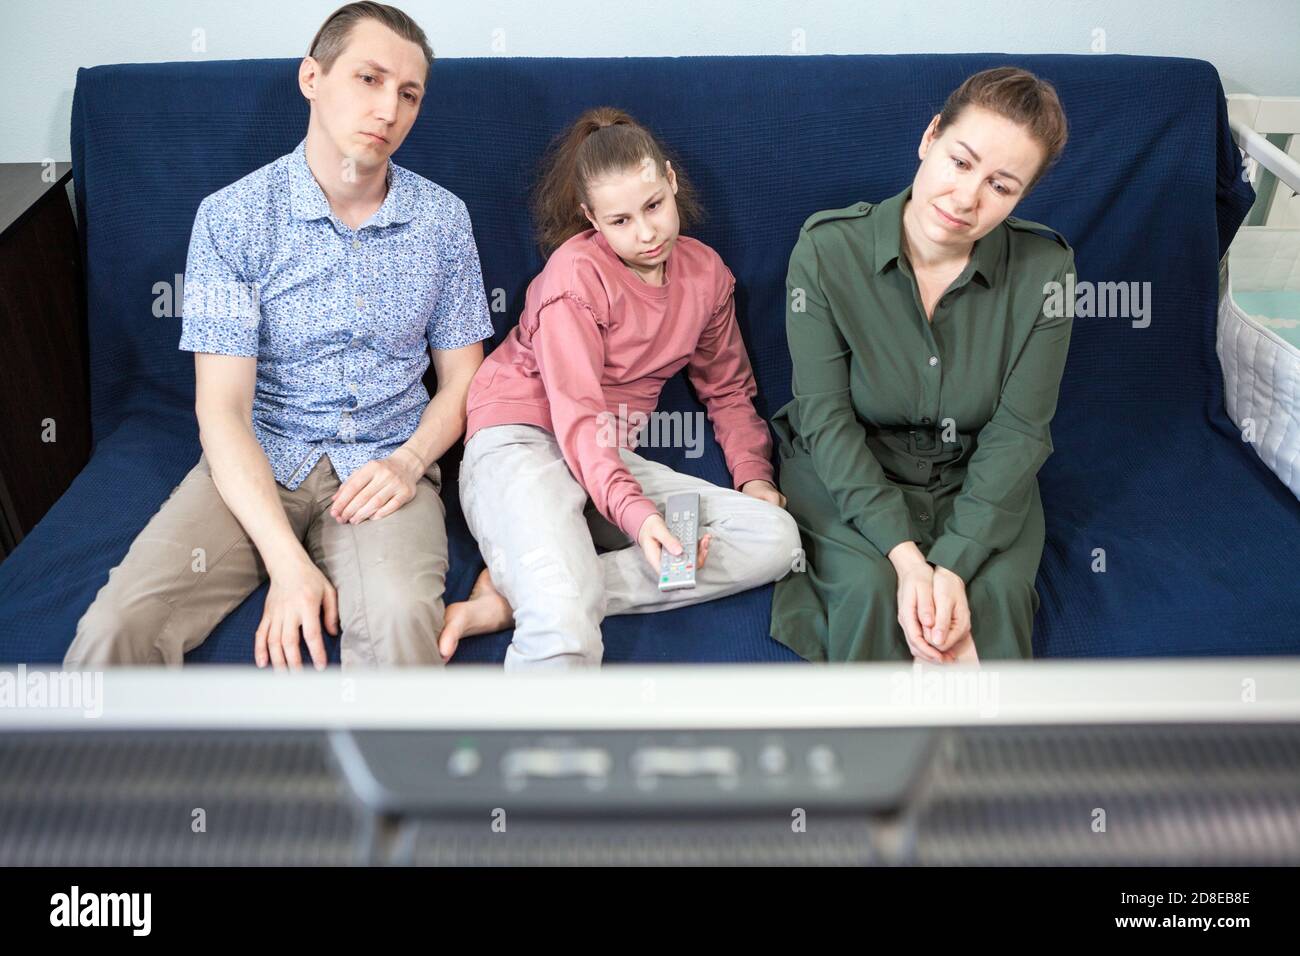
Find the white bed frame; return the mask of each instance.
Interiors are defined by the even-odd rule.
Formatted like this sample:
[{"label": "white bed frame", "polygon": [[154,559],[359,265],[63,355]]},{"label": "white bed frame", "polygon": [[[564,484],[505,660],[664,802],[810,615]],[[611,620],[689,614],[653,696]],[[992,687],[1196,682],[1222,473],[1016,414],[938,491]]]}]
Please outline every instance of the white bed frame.
[{"label": "white bed frame", "polygon": [[[1300,227],[1300,155],[1300,97],[1264,96],[1236,93],[1227,95],[1230,128],[1238,146],[1246,156],[1247,173],[1252,184],[1258,183],[1259,168],[1263,167],[1277,177],[1279,185],[1265,214],[1264,224],[1268,226]],[[1284,135],[1288,137],[1287,146],[1282,150],[1266,139],[1266,135]]]}]

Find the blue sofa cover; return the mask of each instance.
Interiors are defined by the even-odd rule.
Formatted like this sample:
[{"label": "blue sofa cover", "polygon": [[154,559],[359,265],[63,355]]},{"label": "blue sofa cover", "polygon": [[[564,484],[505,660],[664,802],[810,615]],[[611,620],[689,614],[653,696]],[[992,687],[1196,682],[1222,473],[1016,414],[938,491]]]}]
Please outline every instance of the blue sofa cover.
[{"label": "blue sofa cover", "polygon": [[[812,211],[891,196],[911,181],[919,136],[948,93],[972,72],[1011,61],[1054,82],[1070,119],[1071,139],[1061,162],[1016,213],[1063,231],[1076,250],[1080,280],[1151,282],[1150,327],[1136,329],[1126,318],[1077,318],[1053,434],[1056,450],[1039,475],[1048,524],[1033,647],[1041,657],[1279,654],[1300,652],[1300,505],[1241,439],[1223,411],[1221,372],[1214,349],[1217,264],[1254,197],[1229,134],[1220,80],[1211,64],[1191,59],[1114,56],[943,55],[617,59],[465,59],[436,62],[423,112],[395,160],[460,195],[471,211],[487,288],[505,290],[496,341],[517,319],[527,283],[540,267],[525,203],[539,157],[550,139],[588,105],[622,105],[664,136],[697,183],[710,218],[695,234],[720,252],[738,278],[738,314],[760,384],[759,411],[768,418],[789,398],[791,371],[783,325],[783,284],[788,257],[803,219]],[[182,273],[193,214],[203,197],[292,149],[306,131],[307,107],[296,86],[296,59],[102,66],[79,71],[73,105],[72,152],[87,274],[94,444],[93,459],[54,508],[0,567],[0,661],[60,662],[79,618],[133,539],[198,457],[192,357],[177,349],[181,320],[153,316],[154,285]],[[606,661],[683,662],[790,661],[798,658],[767,636],[770,587],[697,608],[606,621]],[[265,586],[228,617],[189,661],[248,662]],[[448,599],[463,598],[482,564],[457,507],[457,453],[443,460],[453,549]],[[671,465],[726,483],[717,443],[709,439],[704,457],[688,460],[680,450],[652,452]],[[502,660],[508,633],[463,643],[455,662]],[[701,408],[680,377],[669,384],[661,408]],[[1105,550],[1106,571],[1093,571],[1097,548]]]}]

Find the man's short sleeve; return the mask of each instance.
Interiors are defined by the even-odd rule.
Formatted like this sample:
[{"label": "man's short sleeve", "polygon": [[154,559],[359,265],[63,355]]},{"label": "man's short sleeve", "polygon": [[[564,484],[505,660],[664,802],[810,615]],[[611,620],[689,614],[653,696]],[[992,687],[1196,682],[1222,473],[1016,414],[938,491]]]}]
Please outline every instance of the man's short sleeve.
[{"label": "man's short sleeve", "polygon": [[182,332],[179,348],[187,351],[242,356],[258,355],[259,329],[261,314],[257,282],[248,281],[239,266],[240,251],[238,241],[220,233],[214,225],[214,198],[210,196],[202,201],[196,214],[187,256],[182,311]]},{"label": "man's short sleeve", "polygon": [[430,315],[426,335],[430,348],[442,350],[459,348],[492,337],[494,330],[487,304],[480,262],[468,212],[462,203],[459,208],[459,214],[449,231],[448,251],[441,256],[442,281]]}]

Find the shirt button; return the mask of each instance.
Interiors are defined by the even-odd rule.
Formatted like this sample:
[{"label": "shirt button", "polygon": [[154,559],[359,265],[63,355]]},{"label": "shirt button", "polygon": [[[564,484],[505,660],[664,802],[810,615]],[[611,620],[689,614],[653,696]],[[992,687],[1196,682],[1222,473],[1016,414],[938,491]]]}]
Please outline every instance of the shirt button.
[{"label": "shirt button", "polygon": [[931,356],[928,361],[928,364],[932,367],[937,366],[939,362],[938,356]]},{"label": "shirt button", "polygon": [[357,391],[357,384],[349,382],[346,386],[349,392],[355,395]]},{"label": "shirt button", "polygon": [[353,249],[359,249],[361,245],[360,241],[357,239],[353,239],[351,244]]},{"label": "shirt button", "polygon": [[355,301],[357,309],[362,309],[364,305],[364,300],[362,297],[358,296]]}]

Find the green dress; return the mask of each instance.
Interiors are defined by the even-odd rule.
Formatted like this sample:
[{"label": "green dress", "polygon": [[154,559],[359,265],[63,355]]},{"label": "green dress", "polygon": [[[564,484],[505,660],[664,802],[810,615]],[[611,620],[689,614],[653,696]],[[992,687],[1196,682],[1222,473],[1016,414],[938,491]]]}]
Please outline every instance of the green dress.
[{"label": "green dress", "polygon": [[889,200],[816,213],[804,223],[788,267],[786,328],[793,364],[793,398],[773,419],[779,439],[780,485],[803,536],[804,560],[775,587],[770,634],[809,661],[912,660],[897,615],[897,576],[886,554],[902,541],[915,540],[931,565],[948,568],[964,580],[972,617],[972,636],[980,659],[1032,657],[1032,620],[1040,602],[1034,584],[1044,544],[1044,521],[1036,474],[1052,450],[1050,431],[1072,327],[1072,305],[1047,291],[1075,270],[1073,251],[1062,235],[1044,226],[1010,217],[975,243],[967,265],[938,301],[927,322],[913,270],[900,248],[902,214],[911,186]]}]

